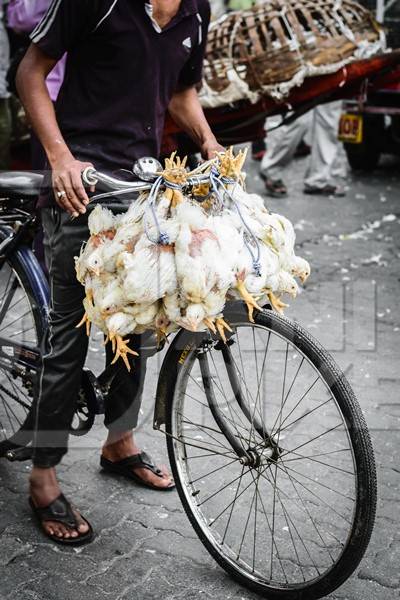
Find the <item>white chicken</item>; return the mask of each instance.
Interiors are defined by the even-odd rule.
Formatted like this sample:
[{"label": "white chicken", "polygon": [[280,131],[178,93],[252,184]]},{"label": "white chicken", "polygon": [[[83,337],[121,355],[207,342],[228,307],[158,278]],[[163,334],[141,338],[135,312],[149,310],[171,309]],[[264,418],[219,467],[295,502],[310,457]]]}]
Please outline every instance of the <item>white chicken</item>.
[{"label": "white chicken", "polygon": [[[112,343],[115,353],[114,362],[121,357],[129,371],[129,355],[137,355],[129,347],[125,336],[155,329],[159,341],[182,327],[194,332],[208,329],[226,341],[226,331],[233,331],[223,317],[227,298],[238,297],[247,303],[249,319],[253,321],[253,312],[261,298],[268,297],[273,308],[281,313],[287,305],[281,300],[282,293],[297,296],[298,288],[294,276],[304,282],[310,274],[309,262],[295,255],[295,233],[292,224],[283,216],[269,212],[260,196],[247,194],[240,183],[245,180],[241,172],[246,153],[233,154],[231,149],[203,167],[202,172],[213,170],[213,191],[207,200],[200,205],[193,197],[185,196],[180,189],[189,177],[184,162],[172,156],[162,174],[166,187],[154,188],[150,194],[144,194],[132,203],[126,213],[116,218],[109,210],[96,206],[89,218],[90,237],[76,261],[77,278],[85,286],[86,294],[84,301],[85,315],[79,325],[85,325],[88,335],[91,322],[99,327]],[[211,188],[211,180],[193,187],[193,194],[206,195]],[[216,183],[216,168],[222,178]]]},{"label": "white chicken", "polygon": [[155,244],[151,241],[143,234],[135,247],[134,254],[126,252],[120,256],[125,274],[123,281],[123,289],[127,300],[131,303],[146,304],[150,304],[158,300],[168,294],[173,294],[177,288],[177,281],[176,268],[174,256],[174,249],[172,245],[165,245]]}]

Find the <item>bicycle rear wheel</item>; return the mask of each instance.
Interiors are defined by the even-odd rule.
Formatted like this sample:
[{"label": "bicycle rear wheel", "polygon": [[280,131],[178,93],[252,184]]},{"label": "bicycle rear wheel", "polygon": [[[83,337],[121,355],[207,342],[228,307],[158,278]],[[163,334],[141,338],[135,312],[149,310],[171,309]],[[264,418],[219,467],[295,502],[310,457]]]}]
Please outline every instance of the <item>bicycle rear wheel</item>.
[{"label": "bicycle rear wheel", "polygon": [[[40,362],[38,347],[46,329],[45,313],[47,309],[47,304],[41,271],[36,271],[41,280],[36,286],[31,283],[35,276],[35,271],[40,269],[29,249],[23,247],[0,262],[0,456],[15,445],[27,445],[32,436],[31,410],[37,373]],[[43,291],[39,288],[42,283]],[[24,430],[24,436],[20,430]]]},{"label": "bicycle rear wheel", "polygon": [[[284,600],[317,599],[330,593],[345,581],[358,565],[368,545],[374,522],[376,503],[376,476],[371,442],[361,410],[347,381],[328,353],[298,325],[268,310],[257,313],[254,324],[249,323],[240,309],[230,314],[230,323],[233,329],[228,348],[215,341],[184,340],[184,350],[173,368],[166,368],[167,421],[166,426],[168,451],[178,491],[185,510],[201,541],[219,564],[243,585],[266,598]],[[240,446],[245,452],[240,459],[232,445]]]}]

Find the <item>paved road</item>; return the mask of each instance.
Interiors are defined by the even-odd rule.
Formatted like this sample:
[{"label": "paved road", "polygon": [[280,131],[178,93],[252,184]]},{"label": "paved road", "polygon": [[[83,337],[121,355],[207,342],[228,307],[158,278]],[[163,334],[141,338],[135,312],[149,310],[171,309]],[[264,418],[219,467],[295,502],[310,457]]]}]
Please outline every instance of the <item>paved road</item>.
[{"label": "paved road", "polygon": [[[329,598],[333,600],[392,600],[399,597],[400,532],[399,491],[400,404],[398,400],[400,319],[398,314],[400,191],[399,164],[390,163],[369,176],[348,177],[348,197],[339,199],[310,198],[302,195],[302,176],[305,166],[304,158],[291,167],[286,178],[290,188],[290,197],[284,201],[268,200],[269,207],[287,216],[295,223],[301,252],[312,264],[313,272],[305,291],[293,304],[287,314],[302,323],[331,351],[348,376],[364,409],[372,434],[378,466],[379,486],[378,516],[372,542],[358,572]],[[212,598],[216,600],[252,600],[256,598],[230,580],[213,562],[197,540],[181,508],[176,493],[162,494],[143,490],[100,473],[98,467],[99,447],[105,433],[99,420],[89,437],[73,441],[71,450],[58,472],[65,492],[75,500],[94,525],[98,534],[93,544],[80,550],[61,549],[47,542],[36,530],[26,502],[29,465],[0,462],[0,598],[13,600],[140,599],[162,598],[166,600]],[[158,365],[158,357],[151,364],[139,434],[141,445],[166,462],[163,436],[151,430],[150,418]],[[249,189],[261,192],[263,187],[252,165],[249,177]],[[100,362],[100,348],[93,342],[90,361],[98,369]]]}]

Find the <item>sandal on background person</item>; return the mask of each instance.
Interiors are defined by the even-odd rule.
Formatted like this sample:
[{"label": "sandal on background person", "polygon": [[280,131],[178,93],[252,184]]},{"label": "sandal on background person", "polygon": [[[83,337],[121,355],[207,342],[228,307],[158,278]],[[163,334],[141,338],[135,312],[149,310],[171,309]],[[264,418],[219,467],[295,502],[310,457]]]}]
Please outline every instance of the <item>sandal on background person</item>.
[{"label": "sandal on background person", "polygon": [[282,180],[278,179],[274,180],[264,175],[260,175],[264,181],[266,191],[269,196],[276,198],[283,198],[287,197],[288,193],[286,186]]},{"label": "sandal on background person", "polygon": [[313,195],[330,196],[339,197],[343,197],[347,194],[344,189],[338,186],[328,184],[322,187],[317,187],[305,186],[303,192],[304,194]]}]

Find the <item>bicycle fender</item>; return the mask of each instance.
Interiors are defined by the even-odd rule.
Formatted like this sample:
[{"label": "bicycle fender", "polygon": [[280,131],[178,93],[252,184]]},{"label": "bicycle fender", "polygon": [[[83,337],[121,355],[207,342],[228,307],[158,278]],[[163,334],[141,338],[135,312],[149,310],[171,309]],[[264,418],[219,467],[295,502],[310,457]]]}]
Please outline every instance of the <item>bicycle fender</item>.
[{"label": "bicycle fender", "polygon": [[[31,286],[39,305],[39,309],[45,328],[47,328],[50,302],[50,289],[46,278],[35,256],[30,248],[25,245],[21,245],[16,248],[15,255],[23,268]],[[0,240],[5,241],[10,235],[11,228],[7,227],[0,227]]]},{"label": "bicycle fender", "polygon": [[157,430],[161,430],[162,426],[165,425],[167,416],[167,407],[168,399],[173,392],[175,387],[175,383],[179,370],[194,347],[198,345],[207,334],[206,332],[196,333],[181,329],[174,338],[169,347],[162,364],[158,380],[154,413],[153,428]]}]

